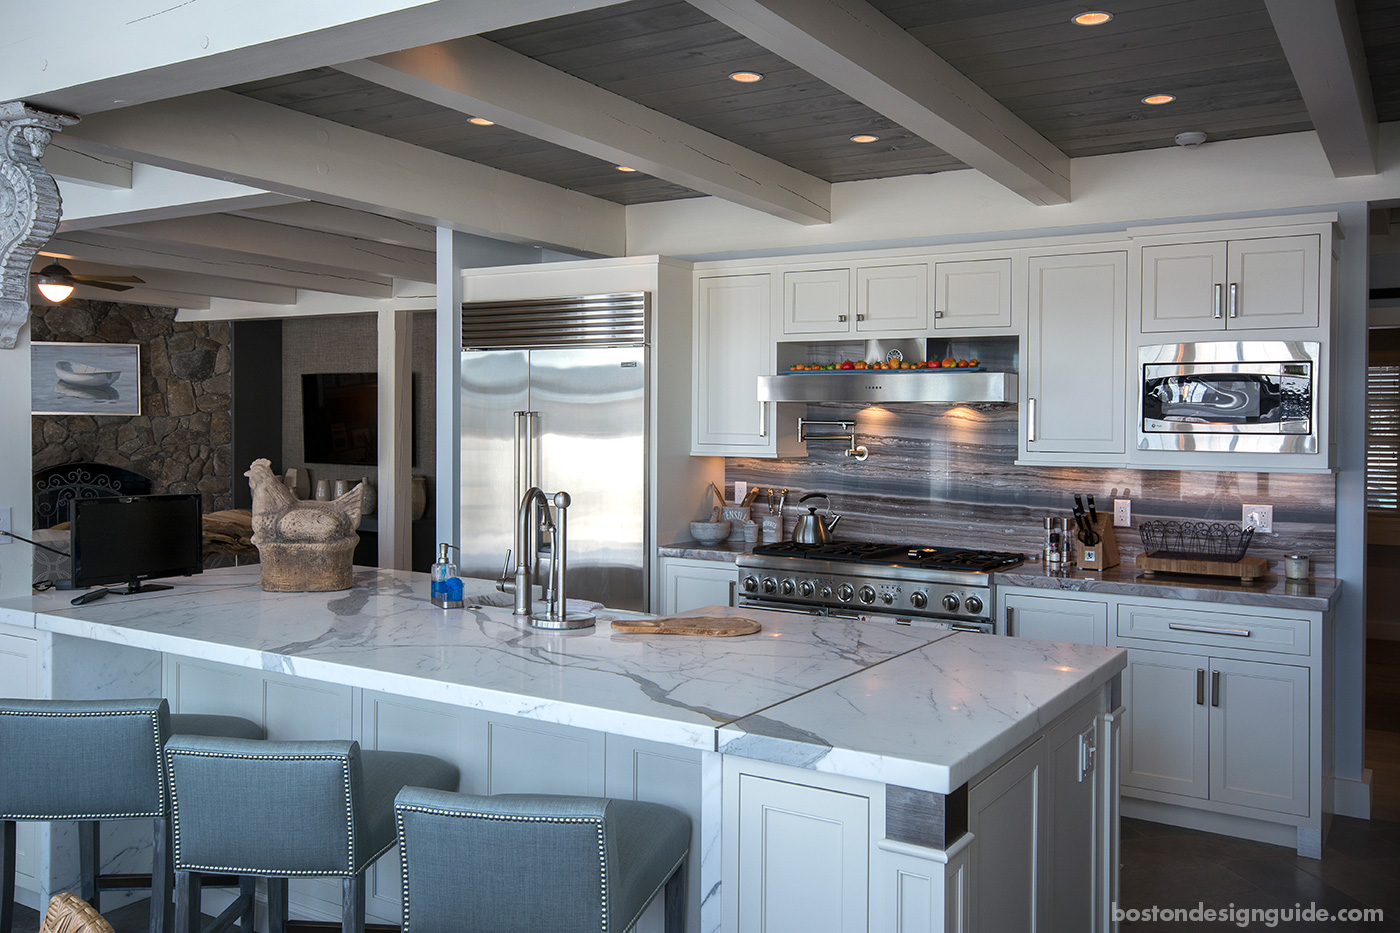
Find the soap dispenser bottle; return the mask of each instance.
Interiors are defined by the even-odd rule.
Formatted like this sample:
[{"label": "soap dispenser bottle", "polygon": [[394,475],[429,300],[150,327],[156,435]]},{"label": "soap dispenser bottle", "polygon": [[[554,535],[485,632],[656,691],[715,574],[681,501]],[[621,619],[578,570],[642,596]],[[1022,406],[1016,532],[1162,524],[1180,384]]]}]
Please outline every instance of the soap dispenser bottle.
[{"label": "soap dispenser bottle", "polygon": [[430,594],[432,603],[439,608],[447,609],[463,607],[464,584],[458,576],[458,566],[449,559],[448,550],[456,546],[445,543],[439,543],[439,558],[432,566],[430,574]]}]

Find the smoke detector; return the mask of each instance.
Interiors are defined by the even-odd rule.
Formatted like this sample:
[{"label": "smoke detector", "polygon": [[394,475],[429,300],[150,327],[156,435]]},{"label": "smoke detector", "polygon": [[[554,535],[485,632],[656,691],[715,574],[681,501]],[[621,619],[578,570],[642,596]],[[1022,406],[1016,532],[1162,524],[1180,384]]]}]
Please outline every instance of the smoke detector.
[{"label": "smoke detector", "polygon": [[1207,138],[1207,134],[1200,131],[1189,131],[1180,133],[1175,136],[1175,141],[1177,145],[1185,147],[1193,147],[1201,145]]}]

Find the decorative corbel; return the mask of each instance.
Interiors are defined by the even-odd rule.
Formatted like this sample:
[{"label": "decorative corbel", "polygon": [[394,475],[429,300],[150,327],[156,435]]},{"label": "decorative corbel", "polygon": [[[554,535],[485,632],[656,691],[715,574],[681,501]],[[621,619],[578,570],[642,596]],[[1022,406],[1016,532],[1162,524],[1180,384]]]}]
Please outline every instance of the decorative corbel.
[{"label": "decorative corbel", "polygon": [[0,104],[0,349],[14,349],[20,329],[27,320],[29,312],[29,272],[35,256],[57,230],[60,214],[60,197],[56,183],[40,162],[53,133],[77,122],[78,117],[39,110],[18,100]]}]

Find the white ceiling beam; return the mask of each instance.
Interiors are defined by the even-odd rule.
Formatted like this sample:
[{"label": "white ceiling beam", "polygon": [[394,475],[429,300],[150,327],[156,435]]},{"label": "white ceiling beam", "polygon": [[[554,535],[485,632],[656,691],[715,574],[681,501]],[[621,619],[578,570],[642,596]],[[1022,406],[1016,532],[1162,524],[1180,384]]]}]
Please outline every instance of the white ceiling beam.
[{"label": "white ceiling beam", "polygon": [[401,297],[373,300],[321,292],[306,291],[298,293],[297,301],[283,305],[269,305],[260,303],[216,298],[211,300],[206,311],[177,314],[176,321],[216,321],[295,317],[299,316],[377,313],[382,310],[407,311],[430,311],[435,309],[436,297]]},{"label": "white ceiling beam", "polygon": [[106,157],[80,152],[64,145],[60,137],[54,137],[41,159],[45,169],[61,183],[68,182],[104,189],[130,189],[132,185],[132,164],[129,160]]},{"label": "white ceiling beam", "polygon": [[485,236],[535,244],[591,256],[626,255],[624,206],[228,92],[213,91],[89,116],[65,134],[79,148],[192,173],[223,178],[278,193]]},{"label": "white ceiling beam", "polygon": [[0,57],[0,100],[25,100],[40,107],[83,115],[283,74],[289,67],[306,69],[608,5],[618,0],[350,0],[317,3],[280,0],[207,0],[198,3],[163,0],[66,0],[58,9],[42,3],[6,3],[3,53]]},{"label": "white ceiling beam", "polygon": [[1379,171],[1377,118],[1360,29],[1353,0],[1265,0],[1269,14],[1321,144],[1336,178],[1375,174]]},{"label": "white ceiling beam", "polygon": [[375,275],[309,270],[291,261],[276,261],[267,257],[254,257],[199,248],[184,249],[177,246],[107,237],[98,232],[86,231],[53,238],[42,251],[63,261],[70,258],[125,268],[139,277],[144,269],[161,269],[367,297],[386,298],[392,294],[392,279]]},{"label": "white ceiling beam", "polygon": [[60,233],[104,227],[117,224],[134,223],[284,204],[298,199],[215,178],[209,178],[138,163],[132,165],[132,185],[126,190],[104,190],[85,185],[60,182],[61,206]]},{"label": "white ceiling beam", "polygon": [[519,132],[615,164],[626,165],[649,175],[801,224],[830,223],[830,183],[646,107],[480,37],[467,37],[339,65],[341,71],[467,115],[482,117]]},{"label": "white ceiling beam", "polygon": [[[63,259],[62,264],[74,274],[101,277],[136,275],[144,280],[145,287],[166,293],[210,297],[215,296],[267,303],[280,304],[292,303],[296,300],[297,288],[277,286],[207,275],[200,275],[169,270],[144,268],[139,270],[126,267],[84,262],[73,259]],[[36,270],[54,260],[42,251],[32,266]]]},{"label": "white ceiling beam", "polygon": [[1070,196],[1070,158],[962,74],[863,0],[689,0],[692,5],[912,132],[1033,203],[1046,205],[1068,203]]},{"label": "white ceiling beam", "polygon": [[256,208],[234,212],[239,216],[334,234],[435,253],[437,237],[433,228],[368,212],[308,201],[303,201],[279,206]]},{"label": "white ceiling beam", "polygon": [[251,255],[293,260],[300,265],[370,272],[385,276],[423,280],[433,278],[436,254],[424,251],[224,214],[201,216],[103,228],[102,233],[109,236],[203,247]]}]

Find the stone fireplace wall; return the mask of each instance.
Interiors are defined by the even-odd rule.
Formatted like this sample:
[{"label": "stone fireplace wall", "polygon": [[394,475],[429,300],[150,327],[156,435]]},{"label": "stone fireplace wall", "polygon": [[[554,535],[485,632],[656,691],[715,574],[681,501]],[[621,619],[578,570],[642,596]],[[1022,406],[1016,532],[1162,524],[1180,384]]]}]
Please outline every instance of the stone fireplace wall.
[{"label": "stone fireplace wall", "polygon": [[221,322],[175,322],[175,309],[121,303],[77,300],[64,305],[32,307],[31,340],[36,341],[139,344],[141,349],[141,414],[137,416],[32,416],[33,469],[37,470],[66,462],[91,461],[123,467],[151,478],[154,493],[202,493],[204,512],[232,508],[231,433],[231,375],[232,353],[229,324]]}]

